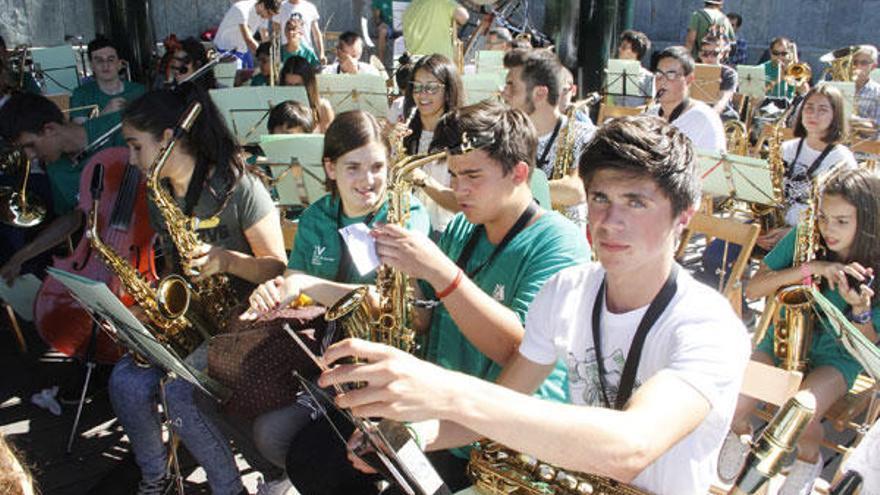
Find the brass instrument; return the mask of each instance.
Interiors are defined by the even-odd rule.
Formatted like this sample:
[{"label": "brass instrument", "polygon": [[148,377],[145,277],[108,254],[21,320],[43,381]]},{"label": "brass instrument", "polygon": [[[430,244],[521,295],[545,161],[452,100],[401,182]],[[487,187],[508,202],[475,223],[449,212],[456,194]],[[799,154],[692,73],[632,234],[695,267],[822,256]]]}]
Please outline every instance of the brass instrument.
[{"label": "brass instrument", "polygon": [[454,17],[452,18],[450,28],[450,35],[452,42],[453,63],[454,63],[458,70],[459,75],[464,74],[465,60],[465,51],[463,42],[458,38],[458,25]]},{"label": "brass instrument", "polygon": [[[413,297],[408,275],[382,264],[377,270],[376,285],[379,297],[379,309],[375,319],[367,301],[368,288],[361,287],[349,292],[326,311],[325,318],[328,322],[338,320],[345,330],[346,336],[358,338],[386,344],[408,352],[416,351],[415,331],[412,327],[413,317]],[[412,172],[452,152],[459,154],[473,150],[477,146],[464,135],[460,146],[454,150],[446,150],[430,154],[406,156],[397,160],[389,169],[388,192],[388,205],[385,223],[405,227],[410,215],[410,201],[412,194]]]},{"label": "brass instrument", "polygon": [[768,162],[771,172],[771,178],[773,189],[773,197],[775,205],[767,206],[751,203],[750,208],[753,216],[760,221],[761,233],[766,233],[776,227],[784,224],[783,211],[784,198],[783,181],[786,166],[782,156],[783,130],[784,116],[771,129],[768,145]]},{"label": "brass instrument", "polygon": [[784,404],[752,445],[743,470],[738,477],[729,495],[756,494],[766,482],[780,472],[786,459],[793,453],[797,442],[815,413],[816,406],[814,396],[802,390]]},{"label": "brass instrument", "polygon": [[[198,218],[186,216],[159,180],[160,173],[176,144],[178,137],[191,128],[201,110],[201,104],[194,102],[185,111],[172,139],[163,147],[150,167],[147,182],[147,186],[152,200],[162,215],[168,232],[181,258],[184,271],[188,275],[193,273],[186,260],[198,253],[202,244],[196,232],[198,225]],[[216,274],[206,279],[198,282],[188,289],[194,291],[201,304],[200,313],[217,331],[225,328],[238,302],[227,274]]]},{"label": "brass instrument", "polygon": [[748,131],[745,124],[739,120],[729,120],[724,123],[724,130],[726,138],[728,153],[744,156],[749,156],[750,146]]},{"label": "brass instrument", "polygon": [[[601,95],[597,91],[589,94],[582,100],[572,103],[566,111],[567,122],[565,128],[561,134],[560,143],[557,147],[554,166],[548,179],[553,180],[557,180],[562,178],[567,175],[572,163],[576,160],[574,146],[576,142],[576,133],[573,131],[576,126],[576,116],[577,112],[584,108],[589,107],[595,104],[601,99]],[[552,146],[552,143],[547,144]]]},{"label": "brass instrument", "polygon": [[808,64],[799,61],[798,52],[798,48],[796,44],[792,42],[791,45],[791,52],[792,63],[786,65],[784,79],[787,84],[793,86],[797,86],[805,82],[810,82],[812,75],[812,70]]},{"label": "brass instrument", "polygon": [[856,79],[855,68],[853,62],[854,55],[859,51],[859,46],[847,46],[825,54],[819,58],[820,62],[830,65],[823,70],[822,77],[823,81],[829,75],[833,81],[839,81],[850,82]]},{"label": "brass instrument", "polygon": [[15,47],[14,52],[18,55],[14,55],[13,58],[17,57],[18,67],[18,87],[20,90],[24,90],[25,86],[24,80],[26,71],[26,67],[28,60],[28,53],[30,50],[30,46],[26,44],[22,44]]},{"label": "brass instrument", "polygon": [[533,457],[510,450],[495,442],[482,440],[471,452],[467,472],[479,492],[491,495],[585,495],[589,494],[602,495],[648,495],[645,491],[603,476],[566,471],[540,461]]},{"label": "brass instrument", "polygon": [[18,227],[32,227],[39,224],[45,219],[47,208],[41,199],[32,195],[28,197],[27,188],[30,172],[30,160],[24,151],[19,148],[12,148],[0,154],[0,172],[19,176],[18,186],[14,188],[7,186],[0,187],[0,221],[6,224]]}]

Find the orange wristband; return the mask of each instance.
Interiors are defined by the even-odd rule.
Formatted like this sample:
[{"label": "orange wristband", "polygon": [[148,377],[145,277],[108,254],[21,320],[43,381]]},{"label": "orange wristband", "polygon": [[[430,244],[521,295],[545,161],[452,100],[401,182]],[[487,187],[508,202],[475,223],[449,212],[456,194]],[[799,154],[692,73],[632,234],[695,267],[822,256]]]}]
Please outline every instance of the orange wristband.
[{"label": "orange wristband", "polygon": [[447,287],[441,291],[436,293],[437,299],[442,299],[448,296],[457,289],[462,279],[463,275],[463,270],[459,269],[455,277],[451,283]]}]

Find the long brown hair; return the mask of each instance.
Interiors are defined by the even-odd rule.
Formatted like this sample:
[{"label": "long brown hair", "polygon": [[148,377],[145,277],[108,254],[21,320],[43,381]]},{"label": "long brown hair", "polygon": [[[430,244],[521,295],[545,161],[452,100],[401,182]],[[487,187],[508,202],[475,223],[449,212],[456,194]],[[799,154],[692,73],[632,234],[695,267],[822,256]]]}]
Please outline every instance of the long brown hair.
[{"label": "long brown hair", "polygon": [[848,133],[848,120],[843,112],[845,107],[842,93],[835,87],[828,84],[820,83],[809,90],[798,110],[794,133],[796,137],[807,138],[807,131],[803,123],[803,108],[812,97],[818,94],[827,98],[832,108],[832,120],[825,134],[821,139],[827,144],[837,144],[844,140]]},{"label": "long brown hair", "polygon": [[[412,70],[410,80],[405,89],[404,110],[404,115],[408,115],[415,106],[414,95],[412,89],[412,83],[415,79],[416,73],[420,70],[426,71],[444,85],[444,114],[464,105],[464,93],[462,81],[454,64],[446,56],[439,54],[434,54],[418,60]],[[423,128],[421,120],[417,115],[410,124],[411,134],[404,139],[404,144],[409,154],[415,154]]]},{"label": "long brown hair", "polygon": [[[389,155],[389,143],[386,136],[382,131],[382,127],[373,115],[361,110],[351,110],[340,114],[332,121],[324,136],[323,158],[324,163],[337,161],[340,157],[356,149],[367,145],[373,142],[377,142],[383,145],[387,162]],[[338,189],[335,181],[328,176],[325,181],[325,189],[333,195],[338,195]]]},{"label": "long brown hair", "polygon": [[880,250],[876,249],[880,237],[880,178],[865,170],[855,169],[847,169],[834,173],[826,182],[822,191],[823,196],[832,195],[841,197],[848,203],[854,206],[856,210],[856,233],[849,251],[848,259],[835,259],[835,254],[829,250],[826,256],[835,261],[846,263],[857,262],[863,266],[874,268],[875,280],[871,288],[876,292],[880,286]]}]

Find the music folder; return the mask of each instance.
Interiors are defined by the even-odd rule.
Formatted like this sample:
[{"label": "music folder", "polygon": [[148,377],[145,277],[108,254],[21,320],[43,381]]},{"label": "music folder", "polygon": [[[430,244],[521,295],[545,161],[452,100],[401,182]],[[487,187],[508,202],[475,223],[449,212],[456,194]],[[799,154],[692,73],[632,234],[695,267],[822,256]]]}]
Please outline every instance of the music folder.
[{"label": "music folder", "polygon": [[190,383],[199,389],[218,400],[225,400],[229,395],[229,391],[224,386],[188,364],[172,350],[162,345],[152,334],[122,303],[109,289],[104,283],[93,280],[49,266],[46,271],[65,286],[73,296],[90,314],[97,323],[109,324],[115,331],[114,337],[123,343],[128,349],[145,358],[153,365]]}]

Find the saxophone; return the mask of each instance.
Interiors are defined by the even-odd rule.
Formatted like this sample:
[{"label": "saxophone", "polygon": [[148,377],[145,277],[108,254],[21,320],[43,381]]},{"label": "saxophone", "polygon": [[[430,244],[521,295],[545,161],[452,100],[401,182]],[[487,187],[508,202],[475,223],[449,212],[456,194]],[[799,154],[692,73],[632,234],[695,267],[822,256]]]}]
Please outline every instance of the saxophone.
[{"label": "saxophone", "polygon": [[[567,123],[560,137],[561,141],[556,153],[554,164],[549,180],[557,180],[563,178],[568,172],[575,159],[574,147],[576,142],[576,134],[574,131],[577,112],[583,108],[592,106],[601,99],[601,95],[597,92],[593,92],[588,95],[582,100],[572,103],[569,107],[566,112]],[[553,143],[548,143],[551,147]]]},{"label": "saxophone", "polygon": [[775,205],[767,206],[751,203],[750,208],[753,216],[758,220],[761,227],[761,232],[765,233],[772,229],[785,224],[784,215],[784,186],[785,164],[782,152],[782,144],[784,139],[783,126],[784,118],[771,129],[768,145],[768,154],[767,158],[771,173],[772,192]]},{"label": "saxophone", "polygon": [[[413,296],[407,275],[383,263],[377,270],[376,284],[379,302],[378,314],[375,318],[368,302],[368,287],[360,287],[349,292],[326,311],[325,318],[328,322],[339,320],[345,331],[346,336],[386,344],[411,353],[416,351],[416,331],[412,328],[413,316]],[[403,157],[393,164],[389,170],[388,191],[388,205],[385,223],[405,227],[410,215],[410,202],[412,194],[412,172],[450,153],[460,154],[471,150],[475,147],[464,135],[461,146],[454,150],[446,150],[435,153]]]},{"label": "saxophone", "polygon": [[554,466],[544,463],[529,455],[518,453],[492,441],[481,441],[471,452],[467,472],[479,492],[491,495],[588,495],[649,495],[645,491],[603,476],[565,471]]},{"label": "saxophone", "polygon": [[[153,289],[143,275],[128,262],[102,241],[97,231],[98,217],[97,199],[94,199],[92,209],[88,216],[86,234],[91,246],[98,254],[109,269],[117,275],[125,290],[144,311],[152,323],[154,337],[161,343],[169,347],[180,356],[185,356],[192,352],[208,335],[204,327],[198,326],[201,320],[191,318],[189,300],[183,279],[175,275],[163,279],[159,282],[158,289]],[[102,174],[98,171],[92,183],[100,183]],[[159,297],[160,292],[171,297]],[[142,358],[138,358],[142,362],[146,362]]]},{"label": "saxophone", "polygon": [[[196,232],[200,219],[186,216],[159,180],[160,172],[174,148],[179,137],[191,128],[201,110],[201,104],[193,102],[184,113],[172,139],[160,151],[150,168],[147,185],[152,200],[161,213],[168,232],[181,258],[185,273],[191,273],[186,260],[198,253],[202,244]],[[216,274],[190,287],[191,297],[200,304],[199,312],[218,330],[224,330],[238,302],[227,274]]]}]

